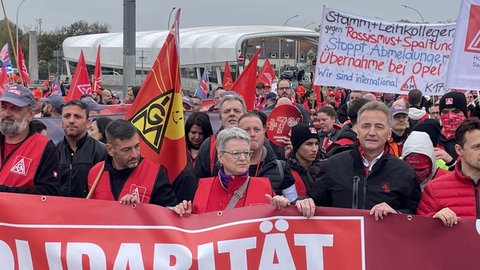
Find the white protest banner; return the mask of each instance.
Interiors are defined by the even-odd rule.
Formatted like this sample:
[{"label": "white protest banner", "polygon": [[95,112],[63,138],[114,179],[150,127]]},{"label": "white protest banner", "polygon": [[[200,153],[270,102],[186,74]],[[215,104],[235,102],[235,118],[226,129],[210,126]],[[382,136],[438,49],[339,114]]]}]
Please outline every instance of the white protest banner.
[{"label": "white protest banner", "polygon": [[461,89],[476,90],[480,89],[480,4],[480,0],[463,0],[457,20],[457,27],[450,61],[447,76],[447,87],[452,88]]},{"label": "white protest banner", "polygon": [[315,85],[344,87],[352,89],[391,93],[407,94],[411,89],[419,89],[426,95],[442,95],[445,91],[446,74],[455,30],[455,24],[418,24],[390,22],[357,16],[332,9],[324,8],[317,56]]}]

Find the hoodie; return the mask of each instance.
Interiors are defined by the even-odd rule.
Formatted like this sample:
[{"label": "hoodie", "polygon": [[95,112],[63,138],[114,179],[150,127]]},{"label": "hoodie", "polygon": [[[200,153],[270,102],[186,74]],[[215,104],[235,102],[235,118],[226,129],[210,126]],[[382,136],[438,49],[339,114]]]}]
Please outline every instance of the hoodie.
[{"label": "hoodie", "polygon": [[410,107],[408,110],[408,118],[414,121],[414,123],[423,121],[424,120],[429,118],[429,116],[425,110],[426,109],[421,109],[413,107]]},{"label": "hoodie", "polygon": [[427,183],[434,177],[437,172],[438,168],[435,157],[433,145],[428,134],[424,132],[412,131],[403,146],[402,159],[403,159],[407,156],[412,153],[416,153],[425,155],[425,156],[429,157],[432,163],[432,169],[430,173],[426,179],[422,182],[420,184],[422,191]]}]

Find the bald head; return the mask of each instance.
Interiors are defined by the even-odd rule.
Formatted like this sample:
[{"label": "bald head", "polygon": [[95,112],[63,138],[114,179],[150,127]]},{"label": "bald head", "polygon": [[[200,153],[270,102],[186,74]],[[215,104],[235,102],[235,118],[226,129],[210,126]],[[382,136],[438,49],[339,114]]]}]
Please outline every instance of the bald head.
[{"label": "bald head", "polygon": [[289,98],[283,97],[278,99],[276,104],[275,107],[277,107],[281,105],[293,105],[291,100]]}]

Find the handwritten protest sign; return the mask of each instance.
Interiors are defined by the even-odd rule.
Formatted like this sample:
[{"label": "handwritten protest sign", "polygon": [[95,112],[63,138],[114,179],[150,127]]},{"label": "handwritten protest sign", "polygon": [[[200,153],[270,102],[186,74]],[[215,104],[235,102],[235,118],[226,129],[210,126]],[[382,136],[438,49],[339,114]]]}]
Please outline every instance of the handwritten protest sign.
[{"label": "handwritten protest sign", "polygon": [[336,86],[359,90],[366,90],[379,92],[404,94],[413,89],[419,89],[426,95],[439,95],[445,92],[445,85],[448,62],[452,46],[455,24],[417,24],[390,22],[361,17],[332,9],[324,8],[321,31],[318,48],[315,85]]}]

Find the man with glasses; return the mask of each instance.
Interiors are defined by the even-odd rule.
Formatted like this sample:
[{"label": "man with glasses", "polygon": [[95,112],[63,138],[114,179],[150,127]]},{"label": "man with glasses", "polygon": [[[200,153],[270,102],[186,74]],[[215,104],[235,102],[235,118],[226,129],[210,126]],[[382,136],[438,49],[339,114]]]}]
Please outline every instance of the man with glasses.
[{"label": "man with glasses", "polygon": [[283,98],[281,97],[289,98],[301,113],[303,117],[303,123],[309,124],[311,125],[312,123],[309,112],[300,104],[297,104],[295,101],[294,92],[291,85],[291,82],[287,80],[284,79],[277,82],[277,90],[278,98]]}]

